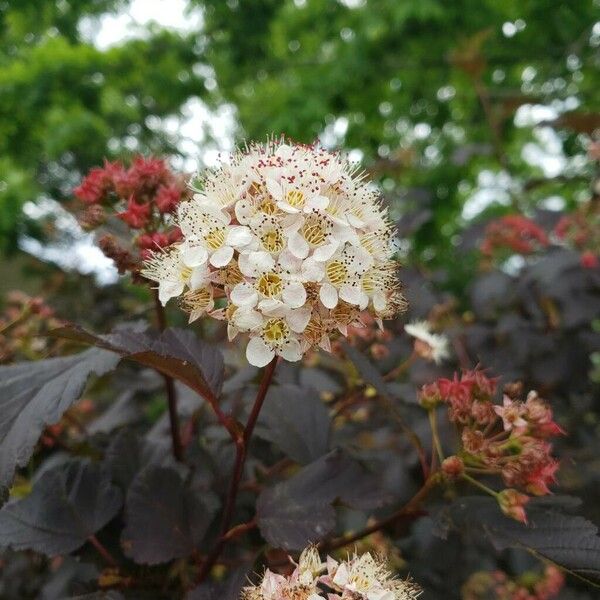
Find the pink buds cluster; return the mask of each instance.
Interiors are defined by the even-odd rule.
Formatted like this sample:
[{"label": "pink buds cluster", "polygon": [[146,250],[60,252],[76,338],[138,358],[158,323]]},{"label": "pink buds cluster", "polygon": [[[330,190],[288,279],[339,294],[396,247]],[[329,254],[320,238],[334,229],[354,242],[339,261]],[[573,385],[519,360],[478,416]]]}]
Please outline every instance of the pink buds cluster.
[{"label": "pink buds cluster", "polygon": [[133,245],[126,246],[114,236],[105,234],[99,241],[100,247],[106,255],[114,260],[120,272],[135,271],[139,270],[141,260],[149,258],[153,253],[181,240],[181,232],[174,224],[172,216],[182,201],[190,197],[184,178],[173,173],[163,159],[136,157],[128,169],[120,162],[105,162],[104,167],[93,168],[74,191],[74,196],[86,206],[79,219],[84,229],[93,230],[104,224],[112,217],[116,217],[126,224],[133,234]]},{"label": "pink buds cluster", "polygon": [[529,571],[516,578],[511,577],[503,571],[479,572],[472,574],[461,589],[461,597],[465,600],[551,600],[558,597],[564,585],[565,579],[561,571],[554,565],[547,565],[542,573]]},{"label": "pink buds cluster", "polygon": [[572,213],[563,216],[556,225],[554,233],[561,242],[580,252],[580,263],[585,268],[600,268],[600,210],[598,203],[588,202]]},{"label": "pink buds cluster", "polygon": [[508,215],[492,221],[486,226],[485,237],[480,248],[482,253],[487,256],[491,256],[502,250],[508,250],[518,254],[528,255],[548,246],[549,240],[545,231],[533,221],[524,216],[515,214],[516,215]]},{"label": "pink buds cluster", "polygon": [[549,485],[554,482],[559,463],[552,456],[552,446],[549,439],[564,432],[554,421],[551,407],[533,391],[529,392],[525,401],[516,398],[520,390],[519,386],[507,387],[500,406],[493,401],[497,390],[497,380],[486,376],[481,370],[464,371],[459,377],[456,373],[453,379],[440,379],[433,383],[423,386],[420,392],[420,403],[428,409],[442,402],[449,406],[449,418],[459,429],[462,445],[459,455],[466,472],[500,476],[507,488],[498,499],[503,512],[513,518],[525,521],[524,507],[528,499],[527,494],[539,496],[550,493]]}]

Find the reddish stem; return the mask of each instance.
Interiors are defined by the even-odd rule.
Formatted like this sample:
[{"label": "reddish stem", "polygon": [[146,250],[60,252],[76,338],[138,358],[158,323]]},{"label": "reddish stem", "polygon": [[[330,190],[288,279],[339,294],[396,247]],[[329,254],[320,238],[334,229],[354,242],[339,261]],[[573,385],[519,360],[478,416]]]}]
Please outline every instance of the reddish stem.
[{"label": "reddish stem", "polygon": [[88,540],[94,547],[103,558],[109,566],[113,567],[117,567],[117,563],[112,555],[106,548],[97,538],[95,535],[91,535]]},{"label": "reddish stem", "polygon": [[433,473],[426,481],[416,494],[402,507],[387,517],[353,534],[339,537],[329,541],[325,540],[317,546],[324,551],[329,551],[344,547],[372,534],[404,518],[415,518],[423,514],[420,508],[421,504],[439,481],[438,473]]},{"label": "reddish stem", "polygon": [[278,359],[276,356],[265,368],[256,397],[246,424],[242,432],[238,432],[233,438],[236,446],[236,455],[233,473],[227,496],[221,524],[220,536],[211,552],[201,566],[197,578],[197,583],[201,583],[205,578],[219,557],[225,544],[231,536],[231,526],[238,492],[249,445],[257,420],[273,378]]}]

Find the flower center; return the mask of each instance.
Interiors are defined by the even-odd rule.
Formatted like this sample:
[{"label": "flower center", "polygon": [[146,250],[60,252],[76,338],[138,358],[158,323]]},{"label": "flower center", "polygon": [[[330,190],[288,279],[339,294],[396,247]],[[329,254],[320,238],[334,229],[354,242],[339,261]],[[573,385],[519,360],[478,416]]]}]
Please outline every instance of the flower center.
[{"label": "flower center", "polygon": [[226,232],[224,227],[213,227],[204,235],[204,240],[208,248],[212,250],[217,250],[224,244],[225,240]]},{"label": "flower center", "polygon": [[270,319],[265,325],[263,329],[263,336],[265,340],[272,344],[277,345],[283,343],[288,337],[290,332],[289,328],[283,319]]},{"label": "flower center", "polygon": [[277,210],[277,206],[272,197],[268,196],[262,200],[258,206],[259,211],[265,214],[269,215],[273,215]]},{"label": "flower center", "polygon": [[348,270],[345,265],[338,261],[331,261],[326,268],[326,273],[327,277],[331,283],[335,286],[339,286],[345,282],[348,276]]},{"label": "flower center", "polygon": [[285,201],[291,206],[295,208],[299,209],[303,207],[305,203],[305,198],[304,193],[298,190],[291,190],[286,193],[285,197]]},{"label": "flower center", "polygon": [[274,297],[280,294],[282,290],[282,280],[276,273],[265,273],[259,277],[256,286],[258,291],[264,296],[270,298]]},{"label": "flower center", "polygon": [[305,240],[312,246],[320,246],[325,242],[329,235],[331,229],[331,225],[328,220],[324,219],[318,215],[309,215],[301,229],[301,233]]},{"label": "flower center", "polygon": [[260,239],[262,245],[267,251],[272,253],[276,252],[280,252],[284,247],[284,240],[281,232],[276,229],[272,229],[262,234]]}]

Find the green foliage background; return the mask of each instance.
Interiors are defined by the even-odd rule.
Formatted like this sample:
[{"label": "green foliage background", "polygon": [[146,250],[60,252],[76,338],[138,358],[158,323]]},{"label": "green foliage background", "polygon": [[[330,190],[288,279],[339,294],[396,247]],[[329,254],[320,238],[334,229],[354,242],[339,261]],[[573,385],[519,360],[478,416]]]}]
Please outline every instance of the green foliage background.
[{"label": "green foliage background", "polygon": [[[125,0],[3,0],[0,4],[0,243],[3,253],[16,252],[18,236],[27,230],[42,234],[22,217],[21,206],[44,195],[64,202],[87,169],[108,159],[135,153],[177,155],[177,137],[153,127],[153,118],[178,114],[186,100],[198,97],[214,109],[228,102],[235,107],[238,141],[282,134],[307,143],[319,137],[339,148],[358,151],[363,163],[382,183],[398,216],[425,210],[410,246],[419,259],[434,265],[447,263],[464,223],[461,217],[464,201],[478,189],[478,176],[484,170],[507,173],[510,178],[510,207],[492,202],[485,212],[530,211],[548,196],[560,195],[568,206],[586,198],[591,172],[584,150],[599,122],[600,7],[598,0],[563,2],[555,0],[368,0],[190,0],[189,8],[202,10],[202,29],[183,34],[153,24],[142,39],[129,40],[100,51],[81,36],[81,21],[128,8]],[[514,113],[524,103],[555,107],[559,117],[542,125],[556,130],[566,167],[550,179],[522,158],[525,145],[536,142],[540,127],[516,127]]]}]

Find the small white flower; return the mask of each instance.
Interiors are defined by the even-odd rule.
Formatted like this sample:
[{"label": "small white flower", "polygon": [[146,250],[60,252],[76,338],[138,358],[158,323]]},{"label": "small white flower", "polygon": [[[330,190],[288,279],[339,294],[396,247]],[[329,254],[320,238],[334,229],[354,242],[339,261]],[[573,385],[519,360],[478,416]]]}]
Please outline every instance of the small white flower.
[{"label": "small white flower", "polygon": [[416,321],[405,325],[404,330],[410,335],[416,339],[415,346],[415,351],[424,358],[431,360],[437,364],[449,357],[449,342],[446,336],[439,334],[435,334],[431,332],[431,325],[426,321]]},{"label": "small white flower", "polygon": [[152,258],[146,261],[145,266],[141,273],[145,277],[158,283],[159,297],[160,301],[164,306],[171,298],[180,296],[187,286],[190,290],[194,290],[206,284],[209,280],[208,271],[203,264],[193,266],[186,262],[177,248],[172,248],[166,251],[155,253]]}]

